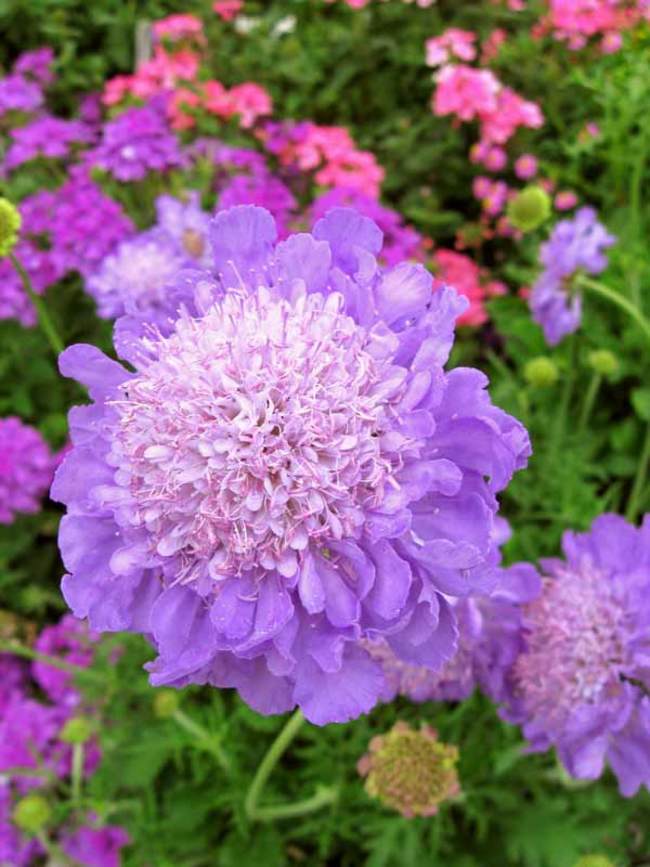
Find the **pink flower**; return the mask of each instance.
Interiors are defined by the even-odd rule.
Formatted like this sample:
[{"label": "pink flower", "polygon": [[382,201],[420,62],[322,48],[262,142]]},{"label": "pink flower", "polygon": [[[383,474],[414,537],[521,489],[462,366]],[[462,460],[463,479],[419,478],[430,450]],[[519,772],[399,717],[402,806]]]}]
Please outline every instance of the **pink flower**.
[{"label": "pink flower", "polygon": [[203,22],[197,17],[191,14],[173,14],[154,23],[152,29],[154,35],[159,41],[164,39],[174,43],[188,39],[201,43],[205,42],[205,37],[203,33]]},{"label": "pink flower", "polygon": [[223,118],[227,118],[233,115],[233,110],[232,101],[226,88],[218,80],[211,80],[203,83],[203,107],[209,112]]},{"label": "pink flower", "polygon": [[447,62],[453,57],[466,61],[473,61],[476,56],[476,49],[474,44],[476,40],[476,33],[455,28],[449,28],[442,35],[428,39],[425,44],[426,48],[426,62],[428,66],[439,66]]},{"label": "pink flower", "polygon": [[464,65],[450,65],[442,67],[437,76],[437,85],[433,99],[433,110],[436,115],[455,114],[460,120],[469,121],[481,116],[490,115],[497,110],[500,85],[495,75],[490,70],[480,70]]},{"label": "pink flower", "polygon": [[515,161],[514,170],[517,177],[522,180],[528,180],[532,178],[537,174],[538,168],[538,163],[536,158],[531,154],[524,154]]},{"label": "pink flower", "polygon": [[272,101],[268,92],[261,86],[252,82],[245,82],[230,89],[229,95],[233,108],[233,113],[240,116],[240,125],[244,128],[250,128],[259,117],[271,114],[272,110]]},{"label": "pink flower", "polygon": [[487,314],[484,307],[485,290],[481,283],[481,273],[479,267],[466,255],[447,249],[438,249],[434,255],[434,262],[437,267],[437,274],[440,279],[457,290],[461,294],[468,298],[470,305],[458,320],[459,325],[479,326],[487,320]]},{"label": "pink flower", "polygon": [[499,90],[495,105],[490,112],[482,112],[481,125],[481,139],[497,144],[505,144],[515,133],[519,127],[538,128],[543,125],[543,116],[540,108],[536,103],[525,100],[510,88],[504,87]]},{"label": "pink flower", "polygon": [[481,64],[487,64],[496,58],[502,45],[504,44],[507,38],[507,34],[505,30],[501,28],[495,28],[489,35],[483,44],[481,54]]},{"label": "pink flower", "polygon": [[578,197],[573,191],[559,191],[555,197],[554,202],[555,208],[560,211],[565,211],[573,209],[578,204]]},{"label": "pink flower", "polygon": [[233,20],[243,7],[243,0],[217,0],[213,4],[212,9],[221,19],[227,22]]},{"label": "pink flower", "polygon": [[196,124],[196,119],[194,115],[186,110],[189,108],[198,108],[201,103],[201,99],[195,91],[182,87],[176,89],[173,93],[167,108],[172,128],[178,130],[183,130],[193,128]]}]

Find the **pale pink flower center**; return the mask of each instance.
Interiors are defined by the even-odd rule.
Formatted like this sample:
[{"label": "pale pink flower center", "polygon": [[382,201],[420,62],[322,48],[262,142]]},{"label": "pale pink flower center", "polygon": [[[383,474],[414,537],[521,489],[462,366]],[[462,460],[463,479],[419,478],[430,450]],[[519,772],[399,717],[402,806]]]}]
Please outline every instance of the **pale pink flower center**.
[{"label": "pale pink flower center", "polygon": [[130,491],[128,522],[146,528],[158,556],[179,555],[184,564],[180,570],[186,580],[194,578],[199,560],[214,579],[258,566],[294,575],[300,554],[312,540],[330,540],[357,535],[367,509],[380,503],[400,459],[392,449],[388,457],[382,449],[382,435],[390,426],[401,391],[399,370],[369,353],[369,334],[341,311],[341,296],[302,295],[295,303],[272,299],[265,289],[248,298],[232,291],[200,320],[182,316],[173,335],[155,343],[155,358],[123,387],[123,399],[114,402],[121,421],[109,460],[117,467],[116,482]]}]

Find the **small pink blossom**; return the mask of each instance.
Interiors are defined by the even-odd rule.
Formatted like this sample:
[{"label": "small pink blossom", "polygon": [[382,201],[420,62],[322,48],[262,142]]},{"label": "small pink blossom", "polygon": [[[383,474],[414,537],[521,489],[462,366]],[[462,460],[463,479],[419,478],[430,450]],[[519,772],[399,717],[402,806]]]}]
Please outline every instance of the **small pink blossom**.
[{"label": "small pink blossom", "polygon": [[221,19],[227,22],[233,20],[241,10],[243,7],[243,0],[217,0],[213,4],[212,9]]},{"label": "small pink blossom", "polygon": [[426,48],[426,65],[433,67],[440,66],[446,63],[453,57],[466,61],[473,61],[476,56],[476,49],[474,44],[476,40],[476,33],[456,28],[450,28],[439,36],[428,39],[425,44]]},{"label": "small pink blossom", "polygon": [[159,40],[166,40],[173,43],[179,42],[185,40],[193,40],[199,43],[205,42],[205,37],[203,31],[203,23],[200,18],[191,14],[174,14],[154,22],[152,29],[154,36]]},{"label": "small pink blossom", "polygon": [[437,76],[437,85],[433,99],[433,110],[436,115],[455,114],[460,120],[467,121],[492,114],[497,110],[500,85],[498,79],[491,71],[477,69],[464,65],[450,65],[442,67]]},{"label": "small pink blossom", "polygon": [[515,161],[514,170],[517,177],[522,180],[528,180],[534,178],[538,171],[538,163],[536,157],[531,154],[524,154]]},{"label": "small pink blossom", "polygon": [[573,209],[578,204],[578,197],[573,191],[559,191],[555,197],[554,202],[555,208],[560,211],[565,211]]}]

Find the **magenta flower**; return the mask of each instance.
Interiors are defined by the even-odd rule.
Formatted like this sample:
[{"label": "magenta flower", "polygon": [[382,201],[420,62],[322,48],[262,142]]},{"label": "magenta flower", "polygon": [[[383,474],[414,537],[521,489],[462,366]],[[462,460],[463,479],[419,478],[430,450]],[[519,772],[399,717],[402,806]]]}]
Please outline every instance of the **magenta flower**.
[{"label": "magenta flower", "polygon": [[541,596],[527,607],[524,618],[524,649],[511,670],[504,716],[510,721],[520,724],[533,752],[555,746],[570,775],[584,779],[598,779],[607,761],[617,777],[622,795],[631,796],[642,786],[650,787],[650,656],[648,598],[650,590],[650,515],[638,530],[617,515],[604,515],[595,520],[590,532],[582,534],[566,533],[562,542],[566,560],[543,560],[544,582]]},{"label": "magenta flower", "polygon": [[34,81],[45,87],[53,82],[55,78],[52,68],[54,61],[54,51],[48,46],[44,46],[21,54],[13,65],[13,72],[26,78]]},{"label": "magenta flower", "polygon": [[92,137],[91,131],[84,123],[73,120],[65,120],[47,115],[36,119],[27,125],[11,130],[10,136],[13,140],[5,156],[4,167],[10,171],[23,164],[39,157],[49,159],[66,157],[70,153],[71,145],[75,143],[87,143]]},{"label": "magenta flower", "polygon": [[120,855],[121,849],[130,843],[130,836],[122,827],[109,825],[99,828],[83,827],[65,836],[62,842],[62,847],[67,856],[85,867],[120,867],[122,862]]},{"label": "magenta flower", "polygon": [[[69,663],[83,667],[91,666],[94,656],[93,644],[98,640],[98,636],[89,631],[85,623],[67,614],[56,624],[43,628],[34,644],[35,650],[47,655],[59,658]],[[72,673],[36,660],[32,665],[32,677],[52,702],[62,707],[75,707],[79,704],[80,696],[73,684]]]},{"label": "magenta flower", "polygon": [[57,472],[51,495],[69,506],[59,534],[67,574],[62,590],[72,610],[98,630],[132,630],[149,635],[159,655],[150,666],[152,684],[181,685],[196,682],[235,688],[260,713],[279,713],[298,705],[315,724],[352,719],[375,705],[385,684],[381,669],[359,645],[362,640],[384,637],[402,660],[436,670],[455,653],[457,631],[448,597],[488,592],[494,583],[492,528],[498,506],[495,496],[531,453],[527,434],[518,422],[490,404],[484,375],[473,369],[443,370],[453,341],[454,321],[467,304],[450,289],[432,290],[432,276],[421,266],[404,263],[383,272],[376,262],[383,238],[375,223],[348,209],[332,210],[310,234],[295,235],[276,245],[276,228],[269,213],[252,205],[217,214],[211,229],[215,276],[196,278],[195,313],[183,308],[166,336],[150,333],[130,355],[131,371],[89,346],[71,346],[61,357],[61,371],[87,384],[94,404],[71,411],[72,449]]},{"label": "magenta flower", "polygon": [[46,442],[37,430],[23,423],[16,417],[8,417],[0,420],[0,524],[11,524],[15,519],[17,513],[35,513],[41,509],[41,501],[51,482],[54,467],[52,455]]},{"label": "magenta flower", "polygon": [[35,82],[27,79],[19,74],[13,74],[0,79],[0,118],[10,112],[32,112],[43,104],[43,93],[40,86]]}]

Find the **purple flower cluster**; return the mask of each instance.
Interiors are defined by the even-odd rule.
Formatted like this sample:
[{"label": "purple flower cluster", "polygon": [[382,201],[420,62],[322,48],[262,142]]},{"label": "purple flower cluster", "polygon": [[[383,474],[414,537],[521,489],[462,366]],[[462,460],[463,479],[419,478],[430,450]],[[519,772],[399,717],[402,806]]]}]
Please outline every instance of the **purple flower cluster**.
[{"label": "purple flower cluster", "polygon": [[55,78],[52,68],[54,61],[54,52],[48,45],[40,48],[20,54],[13,67],[13,72],[26,78],[35,81],[45,87],[53,83]]},{"label": "purple flower cluster", "polygon": [[432,276],[419,265],[403,263],[385,271],[377,265],[383,236],[373,221],[345,208],[329,212],[312,230],[278,243],[273,217],[258,206],[240,206],[216,215],[210,227],[214,263],[212,274],[195,276],[194,313],[182,308],[166,334],[149,330],[130,357],[131,371],[90,346],[71,346],[61,357],[61,372],[86,384],[94,403],[70,413],[73,448],[57,472],[51,495],[69,507],[60,529],[60,548],[69,573],[63,580],[64,597],[77,616],[88,617],[93,629],[141,631],[153,641],[159,656],[150,666],[152,683],[179,686],[194,682],[237,688],[245,701],[262,713],[283,712],[297,705],[317,724],[351,719],[373,707],[384,689],[384,674],[360,643],[384,638],[401,661],[437,670],[454,655],[457,643],[456,619],[448,598],[490,593],[498,579],[493,529],[498,506],[496,496],[531,453],[527,433],[518,422],[491,404],[483,375],[475,369],[443,370],[453,342],[454,321],[467,305],[452,289],[432,290]]},{"label": "purple flower cluster", "polygon": [[390,266],[405,260],[421,260],[423,251],[422,244],[423,238],[416,230],[405,224],[401,216],[395,211],[382,205],[375,199],[355,189],[335,188],[315,198],[310,210],[311,219],[313,223],[320,219],[333,207],[351,207],[373,220],[380,228],[384,236],[384,242],[381,254],[383,262]]},{"label": "purple flower cluster", "polygon": [[219,208],[224,210],[237,205],[251,204],[261,206],[271,213],[276,222],[279,238],[285,238],[288,232],[290,220],[297,206],[296,200],[292,193],[285,183],[267,171],[257,171],[249,175],[242,174],[232,177],[220,190],[218,201]]},{"label": "purple flower cluster", "polygon": [[607,268],[607,258],[604,251],[615,243],[615,239],[597,219],[596,211],[588,207],[579,209],[572,219],[562,220],[555,227],[548,241],[540,249],[540,260],[544,270],[533,286],[529,301],[534,320],[543,328],[545,338],[550,345],[556,345],[568,334],[576,331],[580,325],[582,309],[581,297],[571,284],[574,276],[581,271],[595,276]]},{"label": "purple flower cluster", "polygon": [[152,104],[128,109],[104,125],[100,144],[89,156],[90,162],[106,171],[119,181],[129,182],[143,179],[150,172],[163,172],[182,165],[183,159],[178,140],[170,128],[162,111]]},{"label": "purple flower cluster", "polygon": [[0,524],[11,524],[15,519],[17,513],[35,513],[41,509],[41,500],[49,488],[54,470],[54,461],[48,445],[37,430],[22,423],[17,417],[0,418]]},{"label": "purple flower cluster", "polygon": [[562,542],[566,560],[543,560],[543,593],[525,608],[523,624],[524,650],[508,673],[504,718],[521,725],[532,751],[540,751],[554,745],[570,775],[583,779],[598,779],[607,761],[617,777],[622,795],[631,796],[642,786],[650,787],[650,610],[647,603],[650,592],[650,515],[638,530],[617,515],[600,515],[587,534],[566,533]]},{"label": "purple flower cluster", "polygon": [[72,144],[89,142],[93,136],[90,130],[83,122],[72,120],[63,120],[49,115],[45,115],[24,126],[13,129],[10,134],[13,141],[9,147],[4,160],[3,168],[10,172],[25,163],[37,158],[64,158],[69,155]]},{"label": "purple flower cluster", "polygon": [[[71,770],[72,748],[63,736],[64,727],[81,705],[81,698],[75,689],[68,673],[40,661],[29,666],[11,654],[0,654],[0,829],[0,863],[26,867],[40,863],[45,853],[40,840],[24,835],[14,821],[14,808],[23,796],[36,792],[48,793],[57,782],[68,778]],[[47,835],[56,834],[56,844],[77,863],[86,867],[120,867],[119,850],[129,842],[128,834],[118,826],[97,827],[94,817],[89,816],[81,826],[66,821],[56,829],[48,828]],[[36,650],[83,667],[91,664],[96,636],[89,632],[86,626],[68,615],[57,624],[45,629],[36,641]],[[85,743],[83,773],[90,776],[99,764],[100,752],[97,744],[91,740]],[[44,692],[47,702],[34,697],[38,688]]]},{"label": "purple flower cluster", "polygon": [[0,79],[0,118],[11,112],[31,112],[41,107],[44,99],[42,90],[38,83],[31,81],[19,74],[12,74]]}]

